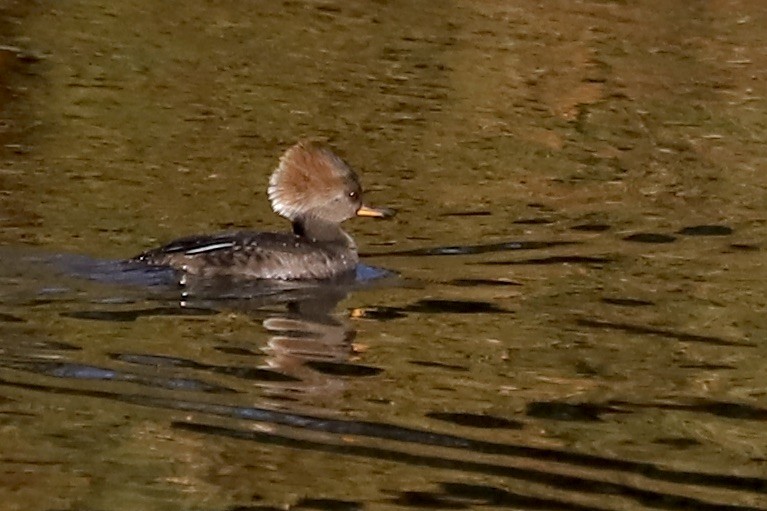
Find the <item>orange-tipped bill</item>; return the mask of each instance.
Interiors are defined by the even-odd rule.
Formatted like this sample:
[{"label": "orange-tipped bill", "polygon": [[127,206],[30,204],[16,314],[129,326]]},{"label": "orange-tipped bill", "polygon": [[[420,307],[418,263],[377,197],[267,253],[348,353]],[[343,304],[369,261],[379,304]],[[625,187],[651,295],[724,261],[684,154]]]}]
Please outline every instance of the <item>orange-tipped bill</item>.
[{"label": "orange-tipped bill", "polygon": [[394,216],[395,211],[387,208],[372,208],[364,205],[359,209],[356,214],[358,216],[369,217],[384,218],[388,218]]}]

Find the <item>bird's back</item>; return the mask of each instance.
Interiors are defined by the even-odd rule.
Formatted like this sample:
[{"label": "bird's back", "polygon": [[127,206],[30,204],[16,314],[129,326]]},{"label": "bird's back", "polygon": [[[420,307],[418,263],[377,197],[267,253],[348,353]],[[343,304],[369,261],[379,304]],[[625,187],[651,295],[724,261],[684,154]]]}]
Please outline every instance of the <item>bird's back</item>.
[{"label": "bird's back", "polygon": [[256,279],[328,279],[353,271],[358,261],[356,250],[344,243],[315,241],[290,233],[258,232],[242,231],[238,232],[185,237],[140,254],[132,259],[149,265],[171,267],[193,275],[205,277],[226,276]]}]

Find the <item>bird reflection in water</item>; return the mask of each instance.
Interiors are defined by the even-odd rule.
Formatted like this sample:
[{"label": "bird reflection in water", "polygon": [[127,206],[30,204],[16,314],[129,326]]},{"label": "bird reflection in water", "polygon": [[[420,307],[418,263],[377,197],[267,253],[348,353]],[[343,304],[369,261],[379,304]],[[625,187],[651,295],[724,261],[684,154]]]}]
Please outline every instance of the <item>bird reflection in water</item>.
[{"label": "bird reflection in water", "polygon": [[317,297],[289,303],[286,313],[274,315],[264,320],[263,324],[270,336],[265,350],[268,356],[266,361],[270,368],[295,378],[294,382],[282,382],[270,388],[268,393],[269,397],[300,401],[306,398],[315,405],[318,398],[333,400],[341,395],[344,389],[344,382],[337,372],[331,369],[346,366],[354,355],[353,340],[357,331],[341,316],[332,314],[338,302],[347,295],[338,289],[335,293],[322,291]]},{"label": "bird reflection in water", "polygon": [[[381,372],[376,368],[354,363],[357,350],[353,342],[357,333],[354,327],[342,314],[336,313],[336,306],[353,291],[393,281],[394,273],[361,265],[356,275],[320,283],[273,281],[263,281],[250,284],[234,283],[230,280],[186,280],[184,307],[234,310],[239,312],[263,314],[264,310],[270,311],[262,324],[270,336],[261,351],[267,356],[262,368],[288,377],[258,383],[264,396],[275,401],[275,405],[292,410],[323,407],[341,397],[346,387],[345,380],[350,377],[370,376]],[[280,305],[278,310],[270,310],[274,305]]]}]

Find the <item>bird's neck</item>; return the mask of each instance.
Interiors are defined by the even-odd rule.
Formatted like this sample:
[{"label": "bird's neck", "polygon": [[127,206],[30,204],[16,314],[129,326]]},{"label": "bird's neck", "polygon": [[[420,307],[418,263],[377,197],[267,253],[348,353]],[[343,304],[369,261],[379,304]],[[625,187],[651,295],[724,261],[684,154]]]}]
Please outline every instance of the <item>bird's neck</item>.
[{"label": "bird's neck", "polygon": [[319,242],[338,243],[353,249],[356,249],[354,241],[338,224],[310,216],[294,219],[292,223],[294,234],[315,242]]}]

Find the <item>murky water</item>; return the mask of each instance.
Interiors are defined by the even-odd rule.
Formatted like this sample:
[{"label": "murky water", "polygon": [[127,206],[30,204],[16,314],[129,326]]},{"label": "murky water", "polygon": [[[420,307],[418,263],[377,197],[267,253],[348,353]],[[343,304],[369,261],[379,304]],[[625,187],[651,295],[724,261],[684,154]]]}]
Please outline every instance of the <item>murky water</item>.
[{"label": "murky water", "polygon": [[[0,261],[0,500],[8,510],[566,509],[767,510],[767,330],[764,240],[767,233],[767,100],[767,8],[761,0],[607,2],[603,1],[372,2],[352,1],[219,2],[71,1],[0,3]],[[349,222],[367,265],[397,271],[400,277],[383,277],[368,267],[353,286],[221,290],[204,283],[184,294],[162,274],[128,268],[117,261],[180,235],[243,227],[283,229],[286,223],[270,212],[265,193],[268,176],[282,150],[304,136],[323,136],[360,171],[370,203],[397,208],[395,220]]]}]

